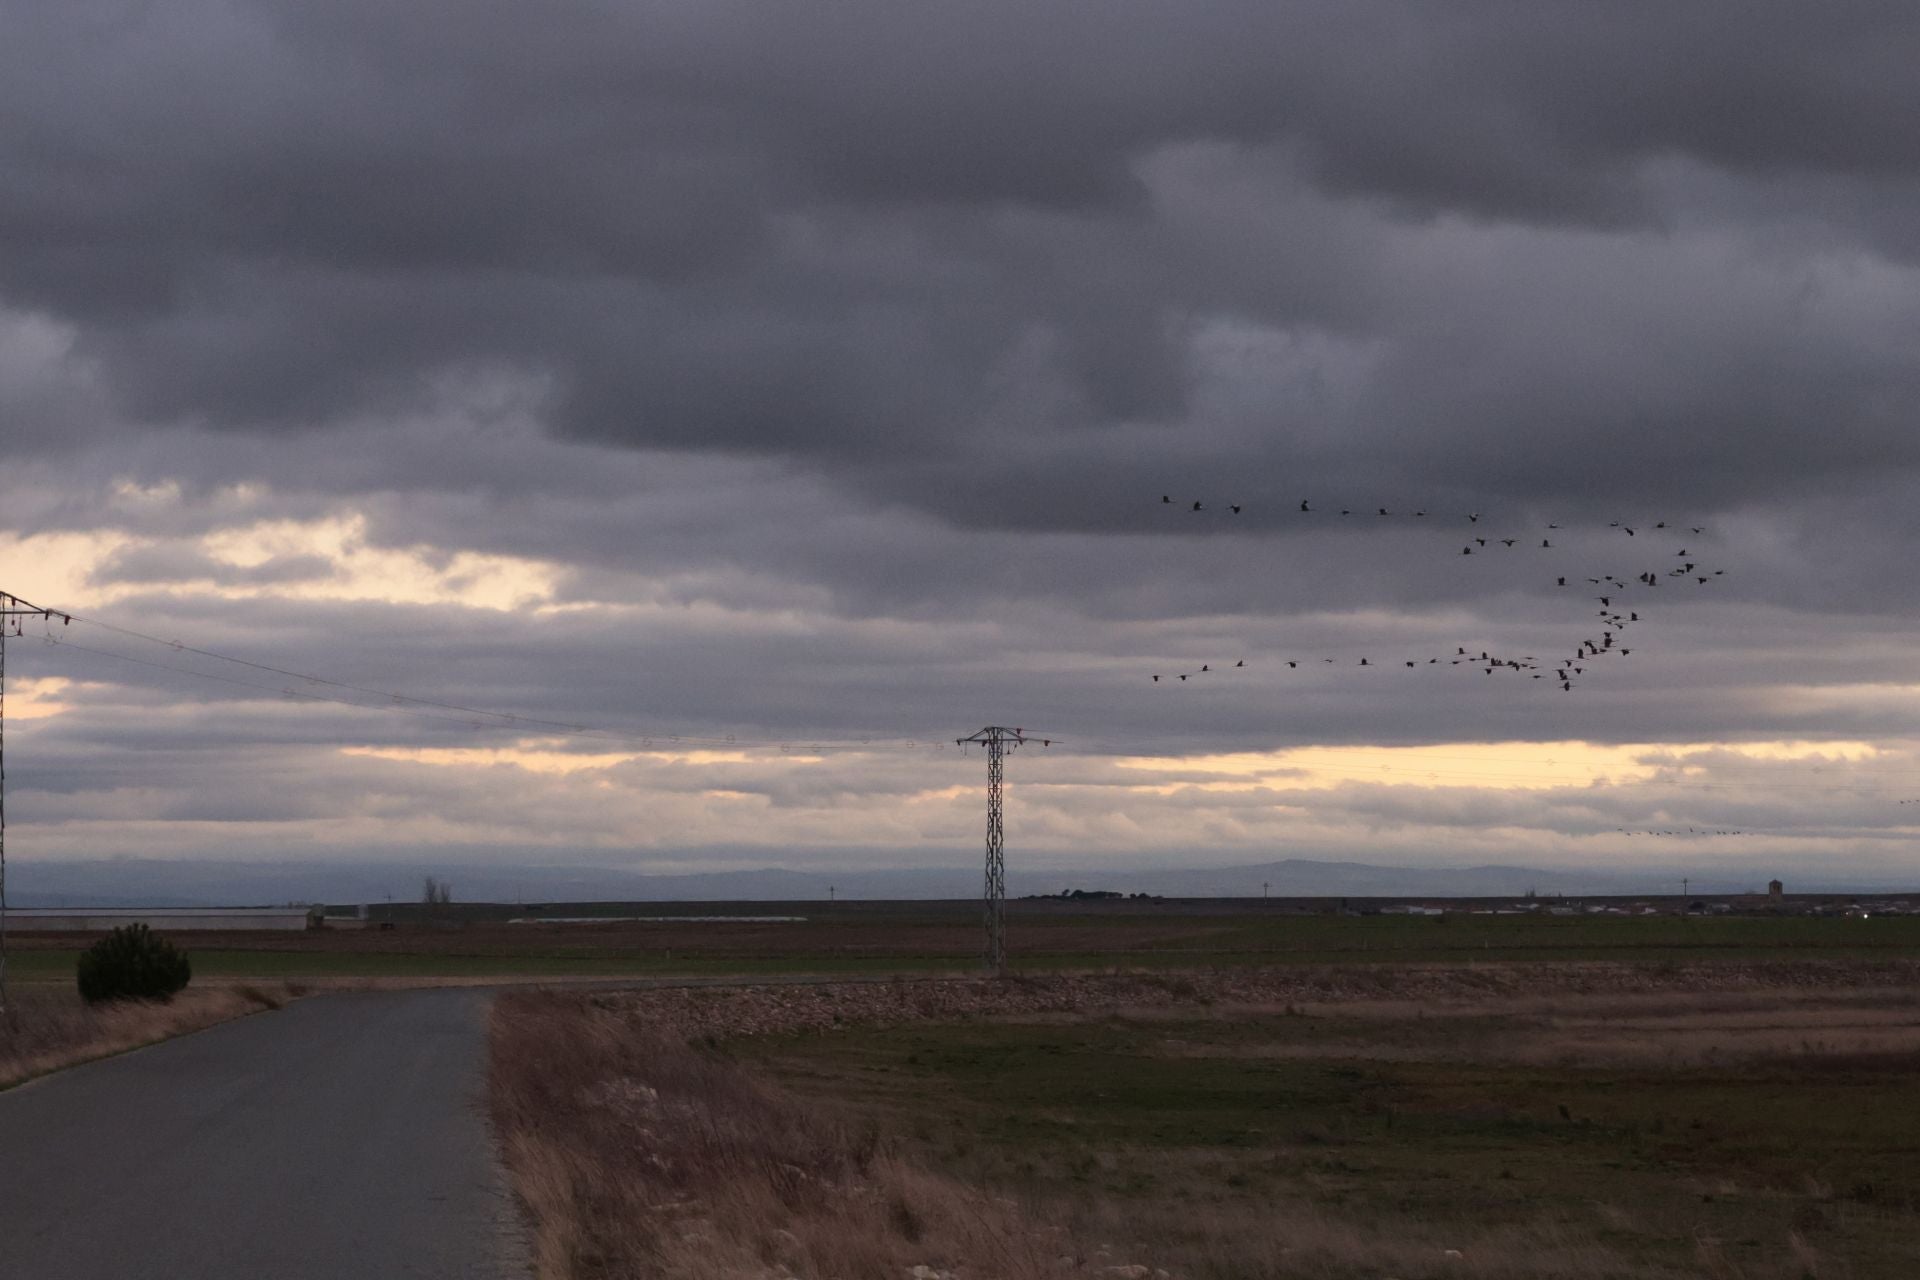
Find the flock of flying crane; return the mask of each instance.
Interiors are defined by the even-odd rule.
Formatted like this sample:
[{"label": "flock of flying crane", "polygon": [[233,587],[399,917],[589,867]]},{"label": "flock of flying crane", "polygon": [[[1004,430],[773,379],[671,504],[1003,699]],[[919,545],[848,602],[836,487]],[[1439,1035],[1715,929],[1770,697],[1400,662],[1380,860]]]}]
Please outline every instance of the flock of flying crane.
[{"label": "flock of flying crane", "polygon": [[[1630,593],[1671,583],[1707,586],[1726,573],[1722,568],[1704,569],[1687,547],[1681,546],[1660,563],[1633,574],[1556,575],[1556,588],[1590,586],[1602,589],[1591,598],[1601,606],[1595,611],[1597,636],[1581,637],[1572,655],[1553,665],[1532,655],[1504,656],[1456,645],[1454,654],[1430,655],[1377,662],[1369,655],[1354,659],[1318,656],[1318,664],[1378,667],[1399,665],[1408,668],[1463,665],[1493,676],[1496,671],[1552,681],[1568,693],[1586,672],[1588,664],[1604,657],[1629,656],[1634,649],[1619,642],[1629,626],[1641,621],[1639,610],[1614,602]],[[1415,509],[1400,515],[1441,525],[1464,519],[1469,530],[1460,555],[1507,554],[1532,538],[1478,536],[1483,513],[1471,512],[1456,516],[1430,516],[1426,509]],[[1676,540],[1706,534],[1705,526],[1658,521],[1638,526],[1617,519],[1606,526],[1632,540],[1646,535],[1665,535]],[[1245,658],[1228,663],[1203,663],[1195,670],[1151,674],[1152,683],[1184,683],[1216,672],[1246,668]],[[1388,507],[1363,508],[1338,508],[1338,516],[1376,520],[1396,516]],[[1189,514],[1205,514],[1210,509],[1203,500],[1177,501],[1169,494],[1161,496],[1160,505],[1184,509]],[[1546,524],[1538,549],[1556,549],[1551,533],[1562,528],[1557,522]],[[1280,658],[1289,670],[1315,664],[1316,658]],[[1302,515],[1332,514],[1303,499],[1296,510]],[[1220,504],[1229,517],[1240,517],[1246,509],[1243,503]],[[1655,539],[1633,543],[1636,553]]]}]

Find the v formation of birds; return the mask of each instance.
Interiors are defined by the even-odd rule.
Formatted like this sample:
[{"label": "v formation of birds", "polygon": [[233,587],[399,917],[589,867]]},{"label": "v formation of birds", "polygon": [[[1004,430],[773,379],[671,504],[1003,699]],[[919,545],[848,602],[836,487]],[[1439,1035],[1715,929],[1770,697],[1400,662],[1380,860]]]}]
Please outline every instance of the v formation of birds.
[{"label": "v formation of birds", "polygon": [[[1351,657],[1315,655],[1276,659],[1292,670],[1317,665],[1408,668],[1465,666],[1490,676],[1498,672],[1551,681],[1568,693],[1587,672],[1587,665],[1602,658],[1630,656],[1634,648],[1621,642],[1628,628],[1642,620],[1638,609],[1626,603],[1632,594],[1668,585],[1708,586],[1726,573],[1722,568],[1706,569],[1684,544],[1667,557],[1651,545],[1663,537],[1679,544],[1706,534],[1706,527],[1662,520],[1640,525],[1615,519],[1606,527],[1630,540],[1633,553],[1661,555],[1660,562],[1634,574],[1555,575],[1555,589],[1590,590],[1596,634],[1581,638],[1570,656],[1551,664],[1532,655],[1507,656],[1476,647],[1454,646],[1454,652],[1378,661],[1371,656]],[[1532,536],[1492,536],[1492,530],[1482,525],[1483,513],[1430,514],[1424,507],[1396,513],[1388,508],[1316,507],[1311,499],[1302,499],[1297,515],[1370,520],[1401,517],[1443,527],[1464,520],[1467,532],[1459,556],[1502,555],[1523,549],[1553,550],[1560,524],[1549,521],[1539,533],[1537,549]],[[1216,673],[1246,668],[1245,658],[1230,662],[1204,662],[1196,669],[1151,674],[1154,684],[1184,684]],[[1178,500],[1166,493],[1159,503],[1197,515],[1220,511],[1230,518],[1244,514],[1245,503],[1231,503],[1210,507],[1205,500]]]}]

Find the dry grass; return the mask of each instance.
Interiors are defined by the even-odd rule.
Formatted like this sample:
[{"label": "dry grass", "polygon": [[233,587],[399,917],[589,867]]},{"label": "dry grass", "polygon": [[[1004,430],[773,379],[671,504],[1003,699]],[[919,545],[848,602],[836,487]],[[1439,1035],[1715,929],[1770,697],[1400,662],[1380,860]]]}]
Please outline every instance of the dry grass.
[{"label": "dry grass", "polygon": [[1059,1227],[1027,1218],[1018,1206],[903,1162],[870,1132],[853,1131],[816,1108],[808,1108],[740,1069],[655,1032],[622,1011],[582,994],[503,994],[494,1005],[491,1068],[493,1109],[516,1186],[534,1218],[537,1270],[543,1280],[641,1276],[706,1280],[711,1277],[781,1276],[906,1279],[915,1269],[1037,1279],[1070,1273],[1077,1264]]},{"label": "dry grass", "polygon": [[[1664,1280],[1674,1273],[1625,1261],[1581,1231],[1550,1226],[1509,1226],[1485,1230],[1463,1221],[1449,1230],[1401,1221],[1367,1223],[1332,1216],[1302,1205],[1278,1203],[1257,1214],[1242,1207],[1197,1208],[1191,1205],[1155,1209],[1109,1203],[1092,1206],[1073,1228],[1090,1238],[1138,1241],[1133,1247],[1181,1276],[1212,1280],[1271,1277],[1281,1280],[1347,1280],[1351,1277],[1397,1277],[1414,1280]],[[1096,1273],[1106,1264],[1097,1256],[1092,1261]]]},{"label": "dry grass", "polygon": [[[533,1220],[538,1274],[544,1280],[609,1277],[942,1280],[1079,1276],[1107,1280],[1398,1277],[1402,1280],[1655,1280],[1689,1274],[1625,1259],[1586,1232],[1552,1220],[1486,1225],[1336,1217],[1304,1202],[1150,1206],[1082,1193],[1002,1195],[916,1162],[910,1145],[875,1132],[851,1110],[789,1094],[738,1063],[696,1047],[717,1029],[689,1006],[746,1013],[766,1031],[765,1010],[733,991],[693,993],[509,993],[497,999],[492,1016],[491,1100],[510,1171]],[[948,1011],[925,991],[899,989],[891,1013]],[[787,991],[808,1026],[819,1012],[797,991]]]},{"label": "dry grass", "polygon": [[23,985],[9,990],[7,1012],[0,1016],[0,1089],[61,1068],[126,1051],[266,1009],[279,1008],[295,995],[284,983],[191,987],[168,1002],[122,1002],[88,1007],[73,990],[62,987]]}]

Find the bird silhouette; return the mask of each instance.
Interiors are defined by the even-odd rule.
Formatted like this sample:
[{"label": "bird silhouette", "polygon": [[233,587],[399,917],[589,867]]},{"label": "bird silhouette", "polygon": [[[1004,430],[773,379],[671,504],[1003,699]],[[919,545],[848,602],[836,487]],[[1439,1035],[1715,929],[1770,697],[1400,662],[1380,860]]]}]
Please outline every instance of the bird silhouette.
[{"label": "bird silhouette", "polygon": [[1153,682],[1160,682],[1161,677],[1157,674],[1153,674],[1151,678]]},{"label": "bird silhouette", "polygon": [[1235,668],[1243,668],[1245,664],[1244,660],[1238,660],[1235,664]]},{"label": "bird silhouette", "polygon": [[1230,504],[1229,509],[1231,513],[1237,515],[1242,512],[1242,506],[1237,504]]},{"label": "bird silhouette", "polygon": [[1161,502],[1164,504],[1171,504],[1173,500],[1171,499],[1170,495],[1163,495]]},{"label": "bird silhouette", "polygon": [[1302,500],[1299,509],[1302,512],[1310,512],[1309,500]]},{"label": "bird silhouette", "polygon": [[1202,509],[1202,502],[1197,500],[1192,503],[1191,510],[1193,512],[1200,512]]}]

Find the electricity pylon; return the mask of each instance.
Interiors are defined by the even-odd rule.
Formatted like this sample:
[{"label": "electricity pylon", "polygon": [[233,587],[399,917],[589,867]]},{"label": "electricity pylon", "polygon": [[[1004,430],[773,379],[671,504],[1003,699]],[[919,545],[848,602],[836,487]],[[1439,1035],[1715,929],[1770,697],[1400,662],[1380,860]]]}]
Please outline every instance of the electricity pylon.
[{"label": "electricity pylon", "polygon": [[8,635],[21,636],[24,618],[35,617],[47,621],[60,618],[65,626],[72,620],[66,615],[35,606],[8,593],[0,592],[0,1013],[7,1010],[5,981],[7,963],[6,928],[5,794],[4,745],[5,641]]},{"label": "electricity pylon", "polygon": [[989,726],[968,737],[956,740],[958,745],[980,744],[986,747],[988,766],[988,801],[984,887],[985,911],[985,959],[988,970],[997,974],[1003,971],[1005,962],[1004,916],[1005,912],[1004,838],[1003,833],[1003,759],[1005,754],[1027,742],[1020,728]]}]

